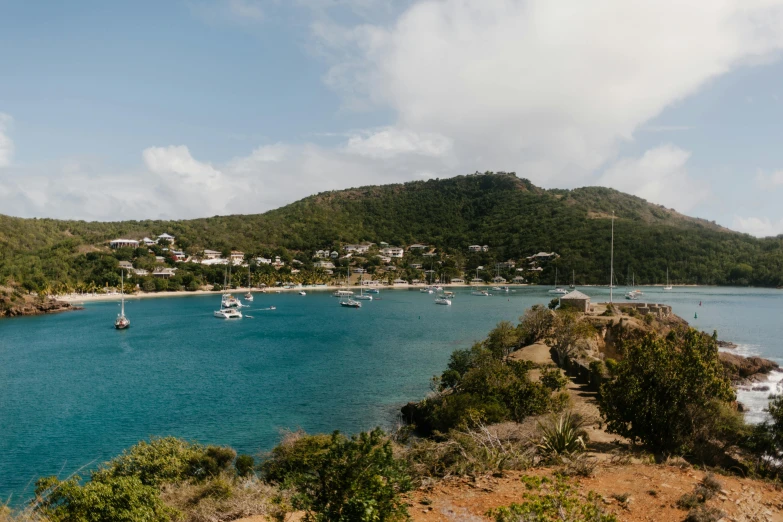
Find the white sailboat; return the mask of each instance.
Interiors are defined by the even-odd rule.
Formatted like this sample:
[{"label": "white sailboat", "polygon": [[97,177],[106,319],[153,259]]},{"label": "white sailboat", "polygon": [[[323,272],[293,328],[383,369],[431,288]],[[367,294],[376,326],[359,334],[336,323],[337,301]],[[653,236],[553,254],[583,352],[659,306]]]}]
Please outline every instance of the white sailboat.
[{"label": "white sailboat", "polygon": [[667,273],[666,277],[667,281],[666,285],[663,289],[666,291],[669,291],[673,289],[672,285],[669,282],[669,275],[668,266],[667,269]]},{"label": "white sailboat", "polygon": [[357,300],[361,300],[372,301],[373,297],[370,295],[364,294],[363,276],[363,272],[360,276],[360,294],[354,298]]},{"label": "white sailboat", "polygon": [[612,229],[611,235],[611,239],[610,262],[610,282],[609,286],[610,290],[610,303],[613,303],[614,276],[613,271],[613,240],[614,210],[612,213],[611,231]]},{"label": "white sailboat", "polygon": [[124,307],[124,270],[121,273],[121,311],[118,315],[116,319],[114,324],[116,329],[125,329],[129,327],[130,323],[129,319],[125,316]]},{"label": "white sailboat", "polygon": [[435,304],[442,305],[450,305],[452,304],[451,300],[447,298],[444,296],[440,297],[438,297],[434,300]]},{"label": "white sailboat", "polygon": [[[220,309],[213,312],[214,317],[222,319],[240,319],[243,317],[241,311],[236,309],[239,305],[238,301],[233,295],[226,293],[221,298],[221,305]],[[224,275],[224,287],[227,283],[227,279]]]},{"label": "white sailboat", "polygon": [[244,295],[244,299],[249,302],[253,302],[254,299],[252,294],[250,290],[251,290],[252,287],[251,282],[251,275],[250,266],[248,266],[248,292]]},{"label": "white sailboat", "polygon": [[558,294],[563,295],[568,293],[568,291],[564,289],[557,286],[558,274],[558,270],[556,266],[555,287],[554,289],[549,290],[549,293],[554,294]]}]

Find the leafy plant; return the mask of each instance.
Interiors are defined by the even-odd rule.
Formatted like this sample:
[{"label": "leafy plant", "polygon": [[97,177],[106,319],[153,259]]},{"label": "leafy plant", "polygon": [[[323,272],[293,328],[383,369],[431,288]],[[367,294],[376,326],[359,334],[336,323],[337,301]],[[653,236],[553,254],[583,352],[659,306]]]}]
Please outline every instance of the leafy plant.
[{"label": "leafy plant", "polygon": [[541,371],[540,381],[544,386],[553,391],[559,391],[565,388],[569,381],[569,380],[559,368],[548,368]]},{"label": "leafy plant", "polygon": [[391,443],[382,430],[376,429],[348,438],[336,431],[330,436],[308,436],[301,434],[272,451],[268,460],[261,465],[264,476],[296,491],[293,501],[293,507],[307,511],[306,519],[312,521],[346,522],[364,520],[394,521],[407,519],[406,505],[398,495],[412,487],[406,463],[394,457]]},{"label": "leafy plant", "polygon": [[514,503],[506,507],[495,508],[487,512],[487,515],[497,522],[550,522],[561,521],[600,522],[617,522],[616,517],[603,509],[600,496],[592,491],[587,494],[586,498],[582,498],[569,480],[564,477],[557,476],[554,480],[544,478],[539,480],[526,482],[529,491],[523,494],[524,502],[520,503]]},{"label": "leafy plant", "polygon": [[586,450],[586,432],[582,429],[583,423],[580,417],[569,411],[557,416],[550,417],[545,423],[539,423],[539,428],[542,433],[541,439],[537,447],[545,455],[550,456],[569,456]]}]

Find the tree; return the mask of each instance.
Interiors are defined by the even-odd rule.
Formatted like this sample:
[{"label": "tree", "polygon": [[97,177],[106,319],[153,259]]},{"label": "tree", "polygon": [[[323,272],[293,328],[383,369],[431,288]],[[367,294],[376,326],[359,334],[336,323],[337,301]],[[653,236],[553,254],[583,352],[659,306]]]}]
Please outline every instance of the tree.
[{"label": "tree", "polygon": [[552,312],[540,305],[535,305],[524,312],[523,316],[520,317],[520,323],[518,327],[520,331],[520,336],[524,344],[528,345],[537,342],[546,336],[551,327],[553,318]]},{"label": "tree", "polygon": [[262,464],[262,472],[265,478],[294,489],[296,493],[293,506],[306,511],[305,520],[316,522],[393,521],[407,519],[407,508],[399,494],[409,490],[412,486],[405,462],[395,458],[390,440],[380,428],[348,438],[336,431],[330,436],[299,436],[280,445],[272,451],[271,458]]},{"label": "tree", "polygon": [[704,413],[715,409],[715,402],[719,405],[734,400],[735,394],[719,360],[716,342],[709,336],[693,329],[671,332],[665,339],[651,334],[626,344],[626,355],[615,368],[614,379],[602,383],[598,406],[607,423],[608,431],[627,437],[636,442],[641,442],[656,450],[679,453],[693,449],[698,434],[710,417]]},{"label": "tree", "polygon": [[489,334],[485,342],[487,347],[495,358],[502,359],[507,357],[518,346],[519,340],[519,331],[508,321],[500,321],[497,325]]},{"label": "tree", "polygon": [[552,325],[551,335],[546,342],[554,349],[558,359],[558,363],[561,367],[565,365],[567,359],[572,358],[577,352],[581,348],[585,345],[586,341],[595,331],[592,325],[581,319],[580,315],[573,311],[567,310],[558,310],[554,315]]}]

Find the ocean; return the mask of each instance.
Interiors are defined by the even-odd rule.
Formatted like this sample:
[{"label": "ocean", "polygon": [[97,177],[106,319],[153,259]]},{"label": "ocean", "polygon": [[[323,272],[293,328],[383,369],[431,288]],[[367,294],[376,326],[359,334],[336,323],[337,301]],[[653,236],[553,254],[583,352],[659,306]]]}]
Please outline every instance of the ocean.
[{"label": "ocean", "polygon": [[[172,435],[204,443],[229,445],[241,452],[257,455],[273,447],[285,430],[357,432],[377,426],[394,427],[401,404],[427,396],[431,377],[443,370],[451,352],[481,340],[499,320],[515,321],[529,305],[549,303],[548,287],[524,287],[486,297],[471,296],[470,289],[458,289],[452,306],[435,306],[432,295],[413,290],[384,290],[360,309],[342,308],[329,292],[255,294],[255,301],[242,312],[253,317],[229,322],[211,316],[220,303],[218,295],[130,300],[125,305],[131,328],[117,332],[112,324],[120,306],[115,302],[87,303],[84,311],[0,320],[0,499],[11,499],[12,505],[32,496],[35,478],[47,475],[65,476],[82,469],[82,474],[142,439],[155,435]],[[738,343],[737,352],[783,361],[783,294],[776,290],[733,288],[679,287],[668,293],[659,288],[643,288],[645,301],[672,304],[674,312],[706,332],[717,330],[721,339]],[[739,399],[752,409],[747,419],[761,421],[769,392],[739,391]],[[608,298],[608,288],[580,287],[597,302]],[[782,380],[776,375],[771,389],[776,390]],[[617,289],[616,300],[622,299],[622,289]]]}]

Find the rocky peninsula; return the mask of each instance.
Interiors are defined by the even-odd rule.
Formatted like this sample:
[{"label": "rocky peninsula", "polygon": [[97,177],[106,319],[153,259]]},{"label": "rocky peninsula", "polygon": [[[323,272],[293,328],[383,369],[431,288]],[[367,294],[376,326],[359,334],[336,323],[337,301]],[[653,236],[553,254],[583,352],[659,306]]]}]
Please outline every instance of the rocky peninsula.
[{"label": "rocky peninsula", "polygon": [[28,316],[48,314],[74,310],[79,310],[83,307],[74,305],[70,302],[62,301],[53,298],[41,297],[22,293],[19,290],[5,287],[0,287],[0,317],[7,317]]}]

